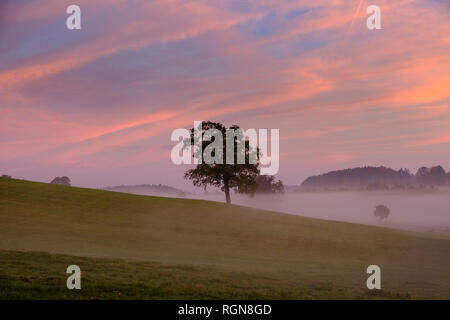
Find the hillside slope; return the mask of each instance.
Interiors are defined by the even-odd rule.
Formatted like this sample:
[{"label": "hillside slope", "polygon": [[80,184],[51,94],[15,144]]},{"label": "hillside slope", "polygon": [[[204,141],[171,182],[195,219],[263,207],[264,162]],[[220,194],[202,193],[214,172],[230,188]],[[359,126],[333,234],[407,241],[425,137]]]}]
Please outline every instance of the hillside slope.
[{"label": "hillside slope", "polygon": [[291,284],[295,283],[322,284],[350,289],[358,293],[365,292],[366,267],[374,263],[381,267],[383,289],[393,292],[407,293],[414,297],[439,297],[450,298],[450,239],[421,233],[417,233],[346,223],[319,220],[205,201],[140,196],[106,191],[62,186],[0,178],[0,249],[19,251],[40,251],[77,256],[159,262],[165,264],[189,265],[219,272],[242,272],[251,276],[276,278]]}]

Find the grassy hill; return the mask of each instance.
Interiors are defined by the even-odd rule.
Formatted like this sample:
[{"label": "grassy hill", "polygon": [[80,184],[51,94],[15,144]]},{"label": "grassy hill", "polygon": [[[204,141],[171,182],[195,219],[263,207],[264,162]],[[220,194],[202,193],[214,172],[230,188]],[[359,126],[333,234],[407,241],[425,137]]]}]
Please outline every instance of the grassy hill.
[{"label": "grassy hill", "polygon": [[[260,298],[450,298],[450,239],[440,236],[346,223],[319,220],[205,201],[142,196],[0,178],[0,298]],[[82,290],[74,292],[65,289],[65,270],[69,264],[78,264],[82,271]],[[367,277],[365,270],[371,264],[380,265],[382,272],[382,292],[370,292],[365,285]]]}]

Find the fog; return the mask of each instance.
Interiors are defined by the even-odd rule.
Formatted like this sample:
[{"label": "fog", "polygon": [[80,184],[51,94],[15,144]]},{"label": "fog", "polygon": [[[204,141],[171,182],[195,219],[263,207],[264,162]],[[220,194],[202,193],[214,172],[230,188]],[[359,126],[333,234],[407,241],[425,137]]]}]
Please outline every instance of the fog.
[{"label": "fog", "polygon": [[[306,192],[302,193],[290,193],[275,195],[257,195],[251,199],[249,196],[232,194],[232,203],[245,206],[309,217],[365,224],[381,225],[387,227],[399,228],[408,230],[442,232],[450,233],[450,192],[422,193],[363,192]],[[373,214],[376,205],[382,204],[388,206],[391,212],[387,220],[381,223]],[[210,194],[190,194],[187,198],[193,198],[224,202],[224,193],[212,193]]]}]

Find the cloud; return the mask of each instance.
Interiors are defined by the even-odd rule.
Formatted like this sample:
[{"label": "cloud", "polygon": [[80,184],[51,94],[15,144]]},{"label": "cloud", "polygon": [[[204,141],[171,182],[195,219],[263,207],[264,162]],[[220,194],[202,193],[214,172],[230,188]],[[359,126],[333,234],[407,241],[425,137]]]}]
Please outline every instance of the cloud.
[{"label": "cloud", "polygon": [[[125,1],[77,1],[82,8],[83,28],[79,33],[65,30],[65,4],[60,1],[44,0],[38,2],[6,2],[1,9],[8,12],[1,24],[0,67],[0,145],[5,155],[0,162],[7,169],[22,171],[31,162],[46,166],[95,168],[114,171],[117,166],[133,168],[148,163],[170,166],[166,146],[172,129],[191,126],[194,120],[211,119],[257,128],[280,128],[284,158],[294,171],[295,154],[307,154],[308,168],[320,163],[320,167],[379,159],[394,151],[423,162],[423,148],[447,142],[444,128],[449,127],[450,81],[450,51],[448,5],[440,1],[378,1],[382,11],[382,30],[370,31],[365,26],[365,1],[277,1],[273,0],[225,1]],[[385,160],[400,163],[395,155]]]}]

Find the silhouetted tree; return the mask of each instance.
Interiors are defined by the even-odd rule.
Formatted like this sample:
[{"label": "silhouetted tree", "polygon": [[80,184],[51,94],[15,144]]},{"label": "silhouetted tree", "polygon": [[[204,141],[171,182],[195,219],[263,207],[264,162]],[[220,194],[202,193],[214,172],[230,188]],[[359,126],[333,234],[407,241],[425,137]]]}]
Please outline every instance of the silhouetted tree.
[{"label": "silhouetted tree", "polygon": [[54,184],[70,186],[71,184],[71,180],[66,176],[62,176],[64,177],[56,177],[49,183]]},{"label": "silhouetted tree", "polygon": [[281,180],[275,181],[275,177],[274,176],[266,175],[258,175],[256,178],[257,187],[256,189],[256,193],[283,193],[284,191],[284,186]]},{"label": "silhouetted tree", "polygon": [[385,219],[387,219],[390,213],[390,210],[387,206],[383,205],[377,205],[374,212],[374,216],[379,218],[380,220],[380,222]]},{"label": "silhouetted tree", "polygon": [[436,166],[431,168],[423,167],[419,168],[416,174],[416,179],[417,183],[427,186],[441,186],[446,184],[447,182],[447,175],[445,171],[442,166]]},{"label": "silhouetted tree", "polygon": [[2,178],[12,179],[11,178],[11,176],[3,174],[1,177]]},{"label": "silhouetted tree", "polygon": [[[195,142],[199,137],[194,136],[196,131],[200,133],[202,140],[201,149],[194,152],[193,157],[203,162],[196,165],[195,169],[188,170],[185,174],[183,178],[191,180],[195,186],[204,187],[207,185],[218,187],[225,193],[227,203],[231,203],[230,190],[232,189],[239,193],[254,193],[257,187],[256,178],[259,173],[259,154],[259,150],[252,150],[248,140],[243,141],[244,137],[235,136],[234,141],[234,150],[228,150],[234,153],[234,164],[226,164],[227,154],[226,139],[227,129],[222,123],[207,121],[202,123],[201,128],[197,128],[197,130],[191,129],[191,138],[185,141],[185,147],[195,146]],[[212,148],[214,142],[219,143],[221,141],[215,141],[216,138],[206,131],[212,129],[217,129],[222,135],[223,139],[222,144],[222,148]],[[223,162],[209,164],[204,161],[203,157],[206,147],[213,158],[217,156],[222,158]],[[237,164],[238,143],[244,144],[245,160],[245,164]],[[255,165],[248,162],[251,156],[256,156],[258,161]],[[228,129],[235,130],[240,129],[235,124]]]}]

